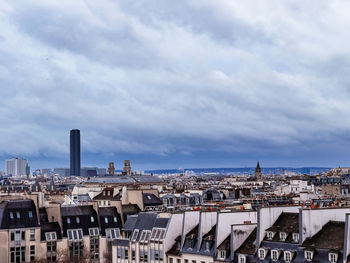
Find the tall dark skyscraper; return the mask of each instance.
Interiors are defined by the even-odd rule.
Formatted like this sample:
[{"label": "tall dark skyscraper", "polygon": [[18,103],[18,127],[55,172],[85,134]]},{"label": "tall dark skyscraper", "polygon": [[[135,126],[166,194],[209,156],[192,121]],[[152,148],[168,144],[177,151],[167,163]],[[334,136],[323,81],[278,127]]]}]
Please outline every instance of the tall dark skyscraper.
[{"label": "tall dark skyscraper", "polygon": [[70,175],[80,176],[81,164],[81,153],[80,134],[80,130],[76,129],[74,129],[70,131]]}]

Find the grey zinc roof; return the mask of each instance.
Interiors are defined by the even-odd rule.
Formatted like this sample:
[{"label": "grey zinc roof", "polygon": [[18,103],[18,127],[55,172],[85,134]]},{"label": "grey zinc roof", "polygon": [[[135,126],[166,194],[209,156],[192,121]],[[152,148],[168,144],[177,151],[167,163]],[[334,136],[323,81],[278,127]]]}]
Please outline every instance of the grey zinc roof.
[{"label": "grey zinc roof", "polygon": [[123,228],[124,230],[128,230],[132,231],[135,227],[135,226],[137,219],[138,216],[136,215],[128,215],[128,216]]},{"label": "grey zinc roof", "polygon": [[142,183],[160,183],[164,181],[160,178],[156,176],[136,176],[132,178],[136,180],[135,181]]},{"label": "grey zinc roof", "polygon": [[151,230],[153,227],[155,221],[157,217],[157,214],[155,213],[139,213],[137,220],[135,224],[135,229],[144,230]]},{"label": "grey zinc roof", "polygon": [[72,216],[85,215],[89,215],[94,214],[94,211],[92,206],[68,206],[64,207],[61,207],[61,215],[64,216]]},{"label": "grey zinc roof", "polygon": [[154,224],[154,227],[159,228],[166,228],[169,221],[169,218],[157,218]]}]

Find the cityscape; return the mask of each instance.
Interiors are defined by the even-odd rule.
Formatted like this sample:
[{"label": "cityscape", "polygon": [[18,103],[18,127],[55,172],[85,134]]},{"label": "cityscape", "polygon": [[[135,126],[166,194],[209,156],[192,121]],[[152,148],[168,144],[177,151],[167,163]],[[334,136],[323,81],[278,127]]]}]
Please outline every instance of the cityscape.
[{"label": "cityscape", "polygon": [[230,0],[163,0],[102,0],[20,1],[0,0],[0,263],[274,263],[350,263],[350,93],[348,71],[350,63],[350,2],[339,0],[330,1]]}]

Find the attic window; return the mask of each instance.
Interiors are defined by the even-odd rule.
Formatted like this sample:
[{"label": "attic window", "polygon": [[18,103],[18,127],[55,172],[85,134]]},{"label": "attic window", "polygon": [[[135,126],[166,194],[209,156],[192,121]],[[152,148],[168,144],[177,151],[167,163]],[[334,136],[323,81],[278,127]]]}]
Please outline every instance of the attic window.
[{"label": "attic window", "polygon": [[114,222],[117,223],[117,218],[118,217],[114,216]]},{"label": "attic window", "polygon": [[10,212],[10,219],[14,219],[14,215],[13,212]]},{"label": "attic window", "polygon": [[28,214],[29,218],[33,218],[33,214],[32,211],[29,211]]},{"label": "attic window", "polygon": [[238,262],[241,263],[246,263],[246,256],[244,255],[239,255],[238,258]]},{"label": "attic window", "polygon": [[132,240],[132,241],[136,241],[139,231],[138,229],[135,229],[133,233]]},{"label": "attic window", "polygon": [[147,197],[150,201],[151,200],[151,196],[147,195]]},{"label": "attic window", "polygon": [[286,240],[287,234],[284,232],[280,232],[280,239],[281,241],[285,241]]},{"label": "attic window", "polygon": [[19,220],[20,218],[20,214],[17,210],[16,215]]},{"label": "attic window", "polygon": [[70,224],[71,222],[69,216],[67,219],[67,224]]},{"label": "attic window", "polygon": [[120,237],[120,232],[119,228],[116,228],[112,229],[106,229],[106,236],[108,240],[113,240]]},{"label": "attic window", "polygon": [[56,241],[57,239],[57,237],[56,232],[47,232],[45,233],[46,241]]},{"label": "attic window", "polygon": [[338,258],[338,254],[336,253],[329,253],[329,262],[332,263],[336,263]]},{"label": "attic window", "polygon": [[78,217],[76,217],[76,223],[79,224],[80,222],[80,218]]},{"label": "attic window", "polygon": [[94,218],[95,217],[91,216],[91,222],[94,222]]},{"label": "attic window", "polygon": [[312,261],[313,257],[313,251],[305,251],[304,254],[304,256],[307,261]]},{"label": "attic window", "polygon": [[71,241],[79,241],[83,239],[83,236],[82,229],[77,229],[73,230],[67,230],[68,240]]},{"label": "attic window", "polygon": [[206,241],[205,245],[206,251],[209,251],[210,249],[210,242],[208,241]]},{"label": "attic window", "polygon": [[284,258],[285,262],[291,262],[292,258],[292,252],[288,251],[285,251],[284,254]]},{"label": "attic window", "polygon": [[280,254],[278,250],[271,250],[271,257],[273,261],[277,261],[279,257],[279,253]]},{"label": "attic window", "polygon": [[270,231],[267,231],[267,239],[272,240],[274,235],[274,232]]},{"label": "attic window", "polygon": [[226,251],[224,250],[219,250],[219,259],[225,260],[226,258]]},{"label": "attic window", "polygon": [[299,241],[299,234],[298,233],[294,233],[292,234],[293,242],[298,243]]},{"label": "attic window", "polygon": [[266,255],[266,249],[262,248],[261,247],[258,251],[258,256],[260,260],[261,260],[265,259]]},{"label": "attic window", "polygon": [[89,235],[92,236],[99,236],[99,229],[97,228],[89,228]]},{"label": "attic window", "polygon": [[105,222],[107,225],[108,221],[108,217],[105,217]]}]

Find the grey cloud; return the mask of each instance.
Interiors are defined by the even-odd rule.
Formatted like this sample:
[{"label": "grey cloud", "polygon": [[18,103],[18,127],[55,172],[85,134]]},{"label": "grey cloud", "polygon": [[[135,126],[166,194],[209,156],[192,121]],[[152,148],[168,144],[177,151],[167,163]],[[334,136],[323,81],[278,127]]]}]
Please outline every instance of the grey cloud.
[{"label": "grey cloud", "polygon": [[[62,1],[53,3],[39,0],[19,4],[8,0],[2,9],[4,15],[0,20],[0,82],[1,88],[0,120],[4,127],[0,129],[0,154],[4,156],[15,154],[53,158],[66,155],[68,151],[67,131],[72,128],[81,128],[85,152],[93,154],[112,154],[124,153],[161,156],[183,155],[193,159],[209,151],[224,154],[241,154],[246,157],[259,155],[284,156],[314,160],[308,156],[313,149],[334,150],[333,144],[347,142],[346,135],[350,128],[348,100],[349,96],[347,69],[349,65],[349,58],[347,29],[350,25],[346,13],[326,1],[313,1],[309,8],[291,1],[244,1],[128,1]],[[350,9],[343,1],[344,9]]]}]

